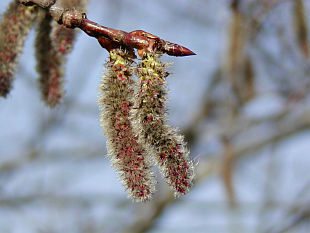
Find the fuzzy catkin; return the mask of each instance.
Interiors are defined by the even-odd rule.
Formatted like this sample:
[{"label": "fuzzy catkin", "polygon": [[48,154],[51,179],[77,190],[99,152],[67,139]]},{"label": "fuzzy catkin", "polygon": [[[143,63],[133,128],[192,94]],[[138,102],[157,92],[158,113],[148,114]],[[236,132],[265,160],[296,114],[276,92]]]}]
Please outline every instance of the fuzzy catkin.
[{"label": "fuzzy catkin", "polygon": [[[65,59],[65,55],[66,55],[71,52],[75,39],[76,35],[76,31],[70,28],[66,28],[65,26],[61,25],[54,21],[52,24],[52,28],[51,37],[53,45],[56,51],[61,58],[61,59]],[[84,12],[86,8],[87,0],[58,0],[57,3],[59,6],[65,9],[75,9]]]},{"label": "fuzzy catkin", "polygon": [[132,71],[130,67],[132,61],[128,53],[120,49],[115,49],[110,52],[110,58],[106,65],[106,72],[100,86],[100,91],[101,95],[98,102],[100,107],[100,123],[104,130],[107,137],[107,142],[108,154],[114,167],[118,172],[122,182],[128,193],[135,201],[144,201],[150,199],[151,195],[154,191],[154,179],[144,149],[137,143],[137,137],[133,134],[131,124],[129,118],[129,113],[133,105],[132,100],[134,93],[133,86],[134,82],[132,78]]},{"label": "fuzzy catkin", "polygon": [[72,50],[76,35],[76,31],[73,30],[65,27],[53,21],[52,25],[52,29],[51,34],[52,44],[55,50],[55,51],[60,58],[60,59],[65,60],[65,56],[72,51]]},{"label": "fuzzy catkin", "polygon": [[[39,74],[39,78],[42,100],[50,107],[54,107],[60,103],[64,94],[64,66],[67,60],[67,56],[72,50],[76,35],[76,32],[72,29],[67,28],[54,21],[47,11],[42,11],[43,16],[38,26],[36,41],[37,70]],[[82,10],[86,8],[86,0],[60,0],[56,3],[61,7],[67,9],[76,8]]]},{"label": "fuzzy catkin", "polygon": [[12,87],[13,77],[18,59],[18,58],[22,51],[24,43],[29,31],[31,28],[37,15],[37,7],[26,7],[22,5],[16,0],[14,0],[9,6],[7,10],[4,14],[1,21],[0,26],[0,96],[6,97],[10,91]]},{"label": "fuzzy catkin", "polygon": [[189,158],[189,154],[182,136],[177,134],[176,130],[166,124],[166,110],[165,105],[167,92],[166,87],[166,78],[167,74],[165,70],[166,66],[159,60],[160,55],[156,54],[146,54],[137,68],[137,74],[139,78],[139,85],[135,100],[134,107],[131,112],[131,118],[134,130],[137,135],[139,135],[139,143],[145,146],[146,151],[151,154],[159,167],[169,185],[175,192],[176,196],[186,194],[192,184],[193,174],[193,165]]},{"label": "fuzzy catkin", "polygon": [[38,25],[36,38],[35,43],[37,63],[37,69],[39,76],[39,82],[41,93],[42,98],[45,103],[50,107],[54,107],[59,104],[63,96],[63,75],[62,60],[58,53],[54,47],[50,36],[52,29],[52,18],[47,12],[42,10],[40,13],[40,21]]}]

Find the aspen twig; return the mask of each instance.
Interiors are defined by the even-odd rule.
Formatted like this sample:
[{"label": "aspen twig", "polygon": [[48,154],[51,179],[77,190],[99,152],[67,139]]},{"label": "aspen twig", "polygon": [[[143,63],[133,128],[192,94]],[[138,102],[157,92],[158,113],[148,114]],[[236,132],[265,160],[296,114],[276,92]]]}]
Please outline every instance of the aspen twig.
[{"label": "aspen twig", "polygon": [[141,56],[148,52],[156,52],[165,53],[172,56],[185,56],[194,55],[196,54],[187,48],[182,46],[162,39],[150,33],[141,30],[137,30],[130,32],[126,32],[124,31],[106,27],[98,24],[88,19],[85,13],[74,9],[65,9],[59,6],[55,0],[19,0],[21,4],[28,5],[37,5],[43,8],[48,10],[54,20],[68,28],[79,28],[87,34],[92,37],[94,37],[98,40],[103,37],[113,42],[117,43],[119,47],[130,48],[134,48],[138,50],[138,54]]}]

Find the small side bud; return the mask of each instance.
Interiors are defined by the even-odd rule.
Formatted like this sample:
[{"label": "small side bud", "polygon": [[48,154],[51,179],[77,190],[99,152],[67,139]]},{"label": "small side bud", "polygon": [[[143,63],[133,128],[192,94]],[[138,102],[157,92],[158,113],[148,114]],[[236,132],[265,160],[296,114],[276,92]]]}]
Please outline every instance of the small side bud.
[{"label": "small side bud", "polygon": [[19,55],[21,54],[24,43],[29,31],[33,24],[37,14],[37,7],[27,7],[22,5],[16,0],[9,5],[7,10],[3,16],[0,25],[0,96],[5,97],[8,95],[12,87],[13,78],[18,60]]},{"label": "small side bud", "polygon": [[85,17],[85,14],[82,12],[73,9],[64,12],[62,18],[62,24],[67,27],[69,28],[73,28],[78,27],[80,26],[82,22]]}]

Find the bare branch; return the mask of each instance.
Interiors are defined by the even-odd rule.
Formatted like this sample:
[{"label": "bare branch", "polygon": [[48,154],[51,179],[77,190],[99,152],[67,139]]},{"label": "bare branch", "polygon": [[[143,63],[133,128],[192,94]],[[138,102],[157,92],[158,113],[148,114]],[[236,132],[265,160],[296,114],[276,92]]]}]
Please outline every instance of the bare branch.
[{"label": "bare branch", "polygon": [[85,13],[79,11],[74,9],[70,9],[68,10],[63,8],[56,2],[52,3],[51,1],[37,0],[36,1],[30,0],[20,0],[20,2],[29,5],[34,4],[40,6],[45,9],[49,10],[50,13],[54,20],[68,28],[79,28],[89,35],[98,39],[103,37],[113,42],[117,43],[119,47],[130,48],[134,48],[138,50],[138,54],[141,56],[148,52],[154,52],[165,53],[172,56],[187,56],[194,55],[196,54],[187,48],[177,44],[166,41],[150,33],[140,30],[136,30],[128,33],[124,31],[110,28],[100,25],[88,19]]}]

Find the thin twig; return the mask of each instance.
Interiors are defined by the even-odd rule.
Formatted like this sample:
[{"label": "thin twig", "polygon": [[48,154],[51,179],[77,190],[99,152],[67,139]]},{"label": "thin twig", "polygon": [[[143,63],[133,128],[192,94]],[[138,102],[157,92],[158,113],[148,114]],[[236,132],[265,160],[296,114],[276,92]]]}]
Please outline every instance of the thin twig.
[{"label": "thin twig", "polygon": [[150,33],[140,30],[136,30],[128,33],[124,31],[106,27],[98,24],[88,19],[87,18],[86,13],[79,11],[75,9],[65,9],[58,5],[57,1],[47,0],[20,0],[20,3],[27,5],[37,5],[49,11],[54,20],[68,28],[79,28],[89,35],[89,36],[97,38],[98,40],[103,37],[115,43],[120,47],[129,48],[134,48],[138,50],[138,54],[141,56],[148,52],[154,52],[165,53],[172,56],[185,56],[194,55],[196,54],[187,48],[177,44],[166,41]]}]

